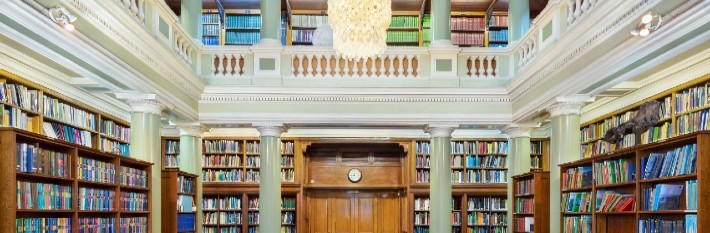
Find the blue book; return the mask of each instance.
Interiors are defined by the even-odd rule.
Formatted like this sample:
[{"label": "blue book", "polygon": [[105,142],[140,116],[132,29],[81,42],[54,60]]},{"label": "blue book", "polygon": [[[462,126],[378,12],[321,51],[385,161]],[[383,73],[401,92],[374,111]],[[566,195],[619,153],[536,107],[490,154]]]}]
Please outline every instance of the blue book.
[{"label": "blue book", "polygon": [[655,158],[654,154],[652,154],[648,157],[646,157],[642,158],[642,162],[644,171],[643,175],[643,179],[649,179],[651,176],[652,171],[654,162],[655,162]]},{"label": "blue book", "polygon": [[653,210],[679,210],[679,204],[680,196],[684,189],[684,185],[664,184],[658,184],[656,193],[659,194],[655,198],[654,203],[655,203],[654,207],[657,207]]}]

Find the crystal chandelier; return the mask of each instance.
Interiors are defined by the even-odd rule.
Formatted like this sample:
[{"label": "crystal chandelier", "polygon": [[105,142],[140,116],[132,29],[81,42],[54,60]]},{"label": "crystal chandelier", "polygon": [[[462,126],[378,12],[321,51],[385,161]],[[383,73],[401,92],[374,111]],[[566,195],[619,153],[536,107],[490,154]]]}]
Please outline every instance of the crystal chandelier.
[{"label": "crystal chandelier", "polygon": [[333,31],[333,46],[336,52],[346,59],[353,59],[357,60],[365,58],[374,58],[384,53],[387,46],[386,42],[387,30],[390,24],[391,16],[391,0],[328,0],[328,21]]}]

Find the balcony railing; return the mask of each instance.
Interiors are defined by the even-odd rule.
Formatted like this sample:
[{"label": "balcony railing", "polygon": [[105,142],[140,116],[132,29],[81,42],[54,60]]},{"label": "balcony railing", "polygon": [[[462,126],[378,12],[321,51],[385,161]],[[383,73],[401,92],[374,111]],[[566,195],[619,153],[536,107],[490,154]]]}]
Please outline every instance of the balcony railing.
[{"label": "balcony railing", "polygon": [[356,60],[347,60],[341,57],[331,48],[315,47],[291,47],[285,49],[284,54],[288,59],[290,65],[289,76],[295,78],[347,78],[352,77],[375,78],[421,78],[421,55],[426,54],[426,48],[410,48],[406,49],[398,48],[392,48],[388,49],[387,53],[377,58],[372,58]]}]

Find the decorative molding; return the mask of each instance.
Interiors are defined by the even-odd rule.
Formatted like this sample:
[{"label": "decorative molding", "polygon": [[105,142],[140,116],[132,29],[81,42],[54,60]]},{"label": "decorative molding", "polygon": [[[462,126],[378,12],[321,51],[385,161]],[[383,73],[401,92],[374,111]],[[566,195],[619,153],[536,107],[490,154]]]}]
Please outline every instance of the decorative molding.
[{"label": "decorative molding", "polygon": [[539,124],[510,124],[501,130],[501,133],[503,133],[507,135],[511,138],[520,138],[525,137],[530,138],[533,130],[539,127]]},{"label": "decorative molding", "polygon": [[182,136],[202,137],[202,135],[210,130],[210,128],[199,123],[200,122],[184,123],[180,122],[175,124],[176,127],[179,131],[179,135]]},{"label": "decorative molding", "polygon": [[426,132],[431,135],[432,138],[444,137],[448,137],[450,138],[456,127],[457,129],[458,125],[452,124],[448,125],[442,124],[440,125],[431,125],[426,127],[425,132]]},{"label": "decorative molding", "polygon": [[510,102],[510,99],[506,97],[395,97],[373,96],[350,96],[346,97],[342,96],[251,96],[233,95],[211,94],[203,94],[200,103],[217,103],[240,102],[467,102],[480,103],[478,102],[506,103]]},{"label": "decorative molding", "polygon": [[591,97],[587,95],[576,95],[570,96],[558,97],[554,99],[551,105],[545,109],[550,113],[551,117],[566,115],[577,115],[581,114],[581,109],[585,103],[591,102],[590,99]]},{"label": "decorative molding", "polygon": [[287,129],[283,124],[271,123],[272,124],[267,124],[255,125],[255,126],[259,133],[261,137],[281,137],[281,134],[285,132]]},{"label": "decorative molding", "polygon": [[131,112],[145,113],[149,113],[157,115],[162,115],[162,110],[166,109],[166,105],[161,102],[156,94],[149,94],[127,93],[119,93],[115,96],[120,99],[124,99],[131,107]]}]

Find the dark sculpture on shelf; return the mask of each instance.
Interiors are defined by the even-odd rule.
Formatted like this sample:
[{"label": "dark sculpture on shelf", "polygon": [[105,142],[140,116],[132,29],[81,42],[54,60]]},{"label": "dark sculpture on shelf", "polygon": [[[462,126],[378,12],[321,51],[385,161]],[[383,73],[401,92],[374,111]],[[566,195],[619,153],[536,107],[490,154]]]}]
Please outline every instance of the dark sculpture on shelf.
[{"label": "dark sculpture on shelf", "polygon": [[660,119],[659,113],[661,106],[660,102],[656,101],[649,101],[642,104],[637,114],[627,121],[616,127],[611,128],[605,133],[604,140],[609,143],[615,143],[625,135],[632,133],[636,135],[640,135],[658,123]]}]

